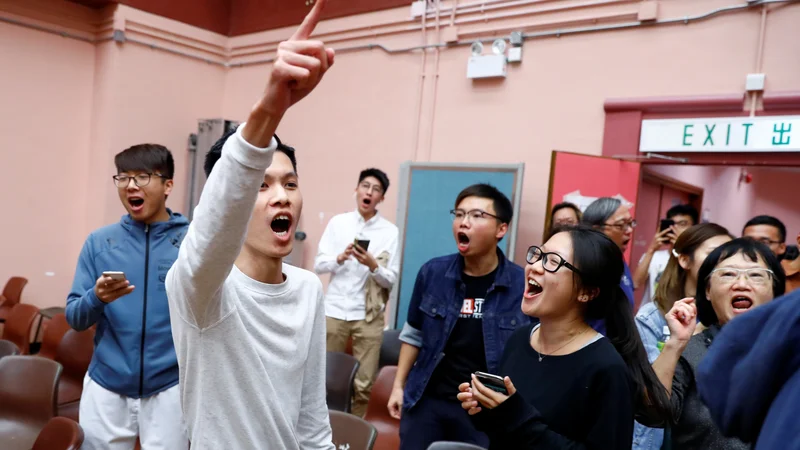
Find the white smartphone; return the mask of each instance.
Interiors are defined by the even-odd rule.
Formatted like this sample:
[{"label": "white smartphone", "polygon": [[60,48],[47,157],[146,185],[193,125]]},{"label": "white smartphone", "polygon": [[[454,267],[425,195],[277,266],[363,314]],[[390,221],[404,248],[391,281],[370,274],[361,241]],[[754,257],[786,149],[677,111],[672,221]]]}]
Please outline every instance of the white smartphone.
[{"label": "white smartphone", "polygon": [[120,271],[104,271],[102,275],[106,277],[108,277],[115,281],[122,281],[126,279],[125,273]]}]

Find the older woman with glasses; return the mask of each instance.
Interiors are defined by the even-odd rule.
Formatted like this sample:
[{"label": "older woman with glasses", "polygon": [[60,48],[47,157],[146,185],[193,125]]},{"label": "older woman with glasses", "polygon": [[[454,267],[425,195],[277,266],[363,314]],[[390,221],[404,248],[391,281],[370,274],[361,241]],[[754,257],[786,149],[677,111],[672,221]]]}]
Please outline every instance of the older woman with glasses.
[{"label": "older woman with glasses", "polygon": [[[583,214],[582,223],[601,231],[615,243],[624,254],[632,237],[636,224],[627,205],[617,198],[604,197],[596,200],[587,207]],[[632,311],[634,306],[634,286],[630,269],[623,257],[623,273],[619,284],[625,294]],[[605,324],[603,320],[598,320],[591,323],[592,327],[600,333],[605,333]]]},{"label": "older woman with glasses", "polygon": [[[523,314],[539,318],[541,323],[518,328],[508,340],[496,374],[478,374],[460,385],[458,397],[479,428],[490,437],[490,449],[580,449],[631,450],[634,414],[637,405],[647,404],[653,417],[663,421],[669,419],[669,402],[666,392],[651,367],[636,329],[628,302],[618,283],[623,271],[623,257],[619,246],[599,231],[586,227],[559,229],[542,247],[532,246],[527,253],[526,287],[521,306]],[[588,321],[604,319],[608,330],[606,337],[592,329]]]},{"label": "older woman with glasses", "polygon": [[676,359],[674,365],[664,364],[657,373],[662,382],[671,395],[672,414],[674,421],[671,430],[672,450],[692,449],[703,450],[723,449],[727,450],[750,449],[750,445],[737,439],[723,436],[713,421],[709,411],[699,396],[695,379],[696,372],[718,333],[730,320],[768,302],[784,293],[785,285],[785,276],[778,260],[771,250],[760,242],[745,238],[738,238],[722,245],[709,254],[699,269],[696,298],[677,301],[667,315],[667,321],[672,336],[692,336],[698,316],[707,329],[681,344],[684,348],[680,357]]}]

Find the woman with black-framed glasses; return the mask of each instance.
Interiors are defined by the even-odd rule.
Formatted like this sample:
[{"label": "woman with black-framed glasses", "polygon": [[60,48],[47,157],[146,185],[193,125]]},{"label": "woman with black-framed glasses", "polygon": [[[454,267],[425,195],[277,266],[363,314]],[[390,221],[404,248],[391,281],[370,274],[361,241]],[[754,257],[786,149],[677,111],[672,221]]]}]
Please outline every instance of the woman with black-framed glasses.
[{"label": "woman with black-framed glasses", "polygon": [[[490,449],[579,449],[630,450],[632,441],[633,421],[638,404],[648,404],[650,421],[665,421],[669,419],[669,398],[649,363],[634,323],[626,297],[618,284],[624,268],[620,247],[601,232],[587,227],[558,229],[542,247],[532,246],[527,253],[526,286],[521,307],[524,314],[540,319],[539,324],[519,328],[509,339],[496,375],[503,377],[504,393],[491,388],[474,376],[459,386],[461,406],[474,418],[478,427],[490,437]],[[604,319],[607,325],[607,337],[593,330],[588,321],[594,319]]]}]

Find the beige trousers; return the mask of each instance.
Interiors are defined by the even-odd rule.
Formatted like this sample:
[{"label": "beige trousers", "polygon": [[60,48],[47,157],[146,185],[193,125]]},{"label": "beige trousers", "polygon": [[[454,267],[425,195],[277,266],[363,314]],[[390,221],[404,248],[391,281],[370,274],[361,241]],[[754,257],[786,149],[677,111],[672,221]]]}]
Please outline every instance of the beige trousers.
[{"label": "beige trousers", "polygon": [[345,352],[348,340],[352,335],[352,354],[359,361],[360,365],[355,378],[354,387],[354,397],[352,407],[352,413],[359,417],[363,417],[366,411],[372,386],[377,374],[384,327],[384,315],[381,314],[368,324],[365,320],[347,321],[326,317],[327,343],[327,350],[334,352]]}]

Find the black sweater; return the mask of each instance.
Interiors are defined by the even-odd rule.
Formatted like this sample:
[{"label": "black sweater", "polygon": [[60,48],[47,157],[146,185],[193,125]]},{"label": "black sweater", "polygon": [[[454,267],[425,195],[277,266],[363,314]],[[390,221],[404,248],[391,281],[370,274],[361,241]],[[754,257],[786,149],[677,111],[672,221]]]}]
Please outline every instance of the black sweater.
[{"label": "black sweater", "polygon": [[490,449],[504,450],[545,449],[574,449],[631,450],[634,415],[634,388],[624,361],[607,338],[602,338],[571,354],[562,356],[546,356],[540,363],[537,352],[530,346],[530,338],[534,325],[517,329],[507,342],[497,375],[509,376],[517,391],[497,408],[490,410],[485,408],[473,417],[478,428],[487,433],[490,439]]}]

